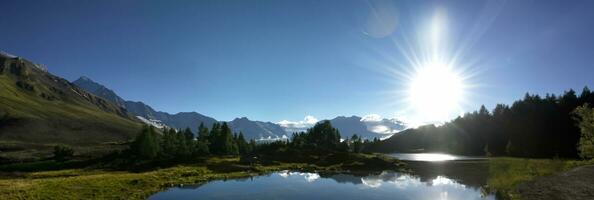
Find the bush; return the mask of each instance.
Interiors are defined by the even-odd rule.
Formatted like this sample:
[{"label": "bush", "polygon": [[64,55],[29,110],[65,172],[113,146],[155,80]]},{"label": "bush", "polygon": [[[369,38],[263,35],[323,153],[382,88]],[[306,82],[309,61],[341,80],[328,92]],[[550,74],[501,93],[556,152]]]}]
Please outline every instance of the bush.
[{"label": "bush", "polygon": [[579,127],[581,132],[581,136],[578,145],[578,151],[581,158],[585,159],[589,159],[594,158],[594,108],[590,108],[587,103],[575,109],[573,113],[574,114],[574,118],[577,122],[577,126]]},{"label": "bush", "polygon": [[74,153],[74,151],[71,147],[63,145],[58,145],[54,147],[54,159],[57,161],[65,161],[71,159]]}]

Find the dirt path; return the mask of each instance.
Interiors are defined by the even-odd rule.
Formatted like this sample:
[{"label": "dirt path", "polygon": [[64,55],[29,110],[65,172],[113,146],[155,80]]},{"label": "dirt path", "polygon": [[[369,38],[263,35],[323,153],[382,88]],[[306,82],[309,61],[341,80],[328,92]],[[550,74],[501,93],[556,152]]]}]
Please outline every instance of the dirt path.
[{"label": "dirt path", "polygon": [[594,199],[594,165],[588,166],[579,167],[569,171],[546,177],[539,177],[532,181],[525,183],[519,185],[518,190],[522,199],[529,200],[543,199],[558,200],[590,200]]}]

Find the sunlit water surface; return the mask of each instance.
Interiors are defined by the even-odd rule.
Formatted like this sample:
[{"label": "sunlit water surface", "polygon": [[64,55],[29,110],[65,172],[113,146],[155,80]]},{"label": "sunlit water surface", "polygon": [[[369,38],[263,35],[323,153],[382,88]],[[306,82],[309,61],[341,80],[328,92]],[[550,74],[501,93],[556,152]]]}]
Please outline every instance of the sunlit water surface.
[{"label": "sunlit water surface", "polygon": [[410,161],[425,161],[432,162],[445,161],[466,160],[483,160],[486,158],[482,157],[477,157],[463,156],[450,154],[434,153],[396,153],[392,154],[388,154],[401,160]]},{"label": "sunlit water surface", "polygon": [[175,187],[148,197],[152,200],[165,199],[342,199],[379,199],[383,200],[390,199],[409,199],[413,200],[432,199],[496,199],[491,195],[482,195],[479,188],[470,187],[448,178],[442,176],[438,176],[432,179],[423,181],[419,178],[412,175],[392,172],[383,172],[374,175],[358,176],[346,174],[322,175],[315,173],[307,173],[282,171],[276,173],[244,179],[221,181],[213,181],[200,186]]}]

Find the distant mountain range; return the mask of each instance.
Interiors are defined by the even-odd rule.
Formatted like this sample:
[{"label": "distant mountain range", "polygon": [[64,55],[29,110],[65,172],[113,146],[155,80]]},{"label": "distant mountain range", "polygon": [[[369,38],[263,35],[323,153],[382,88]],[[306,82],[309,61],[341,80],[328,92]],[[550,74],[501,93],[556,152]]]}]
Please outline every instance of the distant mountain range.
[{"label": "distant mountain range", "polygon": [[[211,117],[206,116],[196,112],[182,112],[175,114],[170,114],[166,112],[156,111],[151,107],[142,102],[127,101],[120,97],[110,89],[88,78],[83,76],[72,83],[89,92],[120,105],[133,115],[136,116],[144,122],[151,125],[155,125],[155,123],[161,123],[171,128],[181,129],[189,127],[193,132],[197,132],[198,126],[202,123],[208,127],[212,127],[213,124],[219,121]],[[242,132],[247,139],[269,139],[281,138],[286,134],[283,128],[276,124],[269,122],[252,121],[244,117],[245,118],[238,118],[228,123],[232,131],[237,133]]]},{"label": "distant mountain range", "polygon": [[[87,77],[83,76],[72,83],[89,92],[120,105],[133,115],[138,117],[146,123],[153,125],[160,122],[165,125],[177,129],[189,127],[193,132],[197,132],[197,128],[201,122],[210,127],[219,120],[201,114],[196,112],[182,112],[175,114],[171,114],[164,112],[156,111],[151,107],[142,102],[128,101],[123,99],[110,89],[94,81]],[[397,132],[405,129],[405,124],[397,120],[391,119],[384,119],[376,117],[367,117],[363,118],[358,116],[345,117],[341,116],[330,120],[333,125],[340,131],[343,138],[350,137],[355,134],[365,138],[371,139],[376,137],[383,138],[387,137]],[[242,132],[247,139],[259,139],[270,140],[290,137],[293,132],[306,131],[313,123],[307,126],[296,127],[281,123],[266,122],[249,120],[248,118],[242,117],[229,122],[228,123],[232,131],[237,133]]]}]

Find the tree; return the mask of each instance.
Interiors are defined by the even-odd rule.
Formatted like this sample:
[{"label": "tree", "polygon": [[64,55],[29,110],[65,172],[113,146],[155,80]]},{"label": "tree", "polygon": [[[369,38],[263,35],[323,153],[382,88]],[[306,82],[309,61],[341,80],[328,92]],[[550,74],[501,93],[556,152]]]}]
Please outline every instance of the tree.
[{"label": "tree", "polygon": [[187,141],[190,141],[194,139],[194,135],[189,127],[188,127],[184,130],[183,134],[185,138],[183,138]]},{"label": "tree", "polygon": [[195,141],[194,141],[192,149],[192,156],[196,157],[197,156],[204,156],[210,154],[210,151],[207,143],[203,141],[197,140]]},{"label": "tree", "polygon": [[219,126],[219,124],[213,125],[213,130],[211,130],[211,137],[213,138],[211,142],[211,152],[220,155],[234,155],[238,154],[238,149],[237,145],[234,140],[231,131],[226,122],[223,122],[223,124]]},{"label": "tree", "polygon": [[136,156],[143,159],[152,159],[156,157],[160,151],[159,143],[155,132],[153,126],[144,126],[141,132],[132,143],[130,147],[132,153]]},{"label": "tree", "polygon": [[575,115],[574,119],[578,122],[577,125],[579,127],[581,134],[578,145],[577,149],[581,158],[586,159],[594,158],[594,108],[590,108],[588,103],[584,104],[584,105],[577,107],[573,113]]},{"label": "tree", "polygon": [[320,148],[329,149],[336,149],[340,142],[340,135],[339,131],[332,126],[329,120],[325,120],[317,123],[313,128],[309,128],[306,136],[308,143]]},{"label": "tree", "polygon": [[360,153],[362,150],[363,144],[361,138],[356,134],[355,134],[351,137],[352,147],[352,151],[356,153]]},{"label": "tree", "polygon": [[514,152],[512,142],[510,141],[509,140],[506,146],[506,154],[509,156],[511,156],[513,153]]},{"label": "tree", "polygon": [[197,139],[200,141],[207,142],[209,137],[209,131],[207,127],[205,126],[203,122],[201,122],[198,128],[198,134]]},{"label": "tree", "polygon": [[252,149],[250,149],[250,147],[246,140],[245,140],[244,136],[242,132],[241,131],[237,137],[236,141],[238,148],[240,154],[246,154],[251,153]]},{"label": "tree", "polygon": [[69,159],[73,156],[74,152],[74,151],[71,147],[63,145],[56,145],[58,146],[54,146],[54,150],[53,155],[54,153],[54,159],[61,162]]},{"label": "tree", "polygon": [[487,143],[484,148],[485,155],[486,157],[490,157],[493,155],[490,153],[489,146]]}]

